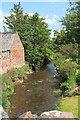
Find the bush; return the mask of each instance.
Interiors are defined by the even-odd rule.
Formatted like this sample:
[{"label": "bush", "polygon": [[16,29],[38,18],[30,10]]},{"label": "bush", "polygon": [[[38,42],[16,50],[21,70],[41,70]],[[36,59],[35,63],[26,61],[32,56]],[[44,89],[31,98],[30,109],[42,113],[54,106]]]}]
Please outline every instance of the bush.
[{"label": "bush", "polygon": [[26,72],[30,70],[30,68],[28,64],[24,65],[23,67],[19,68],[13,68],[13,69],[8,71],[7,73],[10,79],[14,82],[20,79],[26,79],[27,77]]},{"label": "bush", "polygon": [[59,66],[64,62],[65,58],[62,54],[58,53],[55,53],[57,54],[53,57],[55,57],[55,61],[53,62],[55,66],[59,67],[57,66]]},{"label": "bush", "polygon": [[12,82],[9,78],[9,75],[8,77],[6,73],[5,75],[2,75],[2,105],[5,110],[8,111],[10,107],[10,104],[8,96],[13,94],[14,90]]},{"label": "bush", "polygon": [[63,92],[69,89],[69,83],[65,82],[61,84],[60,87]]},{"label": "bush", "polygon": [[[69,94],[68,93],[68,92],[76,87],[76,77],[75,72],[76,74],[76,70],[78,67],[78,65],[75,61],[74,62],[72,58],[68,59],[64,59],[66,58],[62,55],[58,53],[56,56],[56,58],[54,62],[54,66],[55,64],[58,72],[59,77],[63,80],[60,82],[62,82],[60,87],[62,91],[62,93],[64,96]],[[77,78],[77,83],[78,81],[78,76]]]},{"label": "bush", "polygon": [[69,61],[70,62],[65,63],[63,67],[60,69],[63,69],[66,73],[66,74],[68,77],[75,74],[76,68],[75,64]]},{"label": "bush", "polygon": [[2,105],[6,112],[8,112],[8,111],[10,107],[10,102],[8,96],[6,94],[2,94]]},{"label": "bush", "polygon": [[70,76],[69,77],[68,82],[71,90],[77,87],[76,82],[76,75],[75,74]]},{"label": "bush", "polygon": [[14,68],[8,71],[7,72],[8,75],[10,79],[14,82],[18,80],[18,72],[16,68]]},{"label": "bush", "polygon": [[68,61],[69,62],[64,62],[61,64],[60,64],[59,68],[59,72],[60,76],[64,81],[68,80],[70,76],[75,75],[76,70],[77,66],[77,65],[72,62]]},{"label": "bush", "polygon": [[12,82],[7,75],[3,75],[2,78],[2,89],[3,93],[5,93],[8,97],[8,95],[12,95],[14,91],[13,85]]},{"label": "bush", "polygon": [[69,83],[67,82],[62,83],[60,86],[61,91],[62,89],[62,95],[66,96],[70,88]]},{"label": "bush", "polygon": [[[72,90],[77,87],[76,80],[76,75],[71,75],[73,76],[69,76],[68,80],[65,82],[61,83],[60,88],[62,91],[62,95],[67,96],[68,96],[68,94],[68,92]],[[76,92],[72,93],[74,94],[69,95],[69,96],[73,96],[76,95]]]},{"label": "bush", "polygon": [[78,58],[78,44],[72,45],[74,44],[68,44],[66,45],[62,45],[60,49],[60,52],[64,55],[69,58],[75,59]]},{"label": "bush", "polygon": [[76,76],[76,81],[78,86],[80,86],[80,70],[78,70],[78,72]]}]

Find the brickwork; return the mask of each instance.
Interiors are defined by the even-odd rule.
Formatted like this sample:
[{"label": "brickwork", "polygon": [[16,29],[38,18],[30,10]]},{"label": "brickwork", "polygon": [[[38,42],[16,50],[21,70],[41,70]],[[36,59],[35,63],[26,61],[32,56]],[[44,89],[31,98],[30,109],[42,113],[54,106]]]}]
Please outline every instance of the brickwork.
[{"label": "brickwork", "polygon": [[6,71],[10,69],[11,63],[10,64],[10,59],[6,59],[8,60],[2,60],[2,74],[6,72]]},{"label": "brickwork", "polygon": [[16,48],[12,50],[11,53],[11,68],[14,67],[18,67],[16,68],[23,66],[24,64],[24,49],[16,49]]},{"label": "brickwork", "polygon": [[14,39],[13,44],[11,50],[11,67],[18,67],[16,68],[23,66],[24,64],[24,49],[22,44],[18,35],[16,33],[15,39],[14,37],[15,41]]},{"label": "brickwork", "polygon": [[6,72],[8,70],[12,68],[17,68],[21,67],[25,64],[24,57],[24,49],[20,39],[17,33],[15,33],[15,35],[13,39],[13,41],[11,45],[11,49],[10,50],[2,51],[1,57],[3,58],[1,60],[0,58],[1,63],[0,61],[0,74],[2,74]]}]

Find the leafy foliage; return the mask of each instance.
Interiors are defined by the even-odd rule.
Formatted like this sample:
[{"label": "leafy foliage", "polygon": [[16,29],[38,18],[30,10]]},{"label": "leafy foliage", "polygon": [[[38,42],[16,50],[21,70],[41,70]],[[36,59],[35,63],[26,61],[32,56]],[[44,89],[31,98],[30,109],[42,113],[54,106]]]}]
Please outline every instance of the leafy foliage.
[{"label": "leafy foliage", "polygon": [[4,28],[8,27],[7,28],[11,31],[19,31],[20,27],[21,25],[22,27],[22,22],[24,21],[25,17],[26,15],[27,17],[26,13],[24,16],[23,11],[23,7],[22,9],[19,1],[18,5],[14,4],[14,8],[12,10],[11,8],[10,15],[6,17],[5,18],[4,23],[8,26],[5,27],[4,25]]},{"label": "leafy foliage", "polygon": [[78,63],[79,64],[78,60],[79,54],[79,46],[80,30],[80,25],[79,27],[80,21],[80,2],[70,2],[70,6],[68,10],[67,8],[67,14],[62,18],[60,22],[62,22],[62,30],[59,31],[61,32],[59,32],[55,30],[54,31],[54,38],[52,39],[54,44],[55,54],[56,54],[54,64],[55,64],[58,71],[59,75],[62,79],[63,80],[61,84],[61,88],[63,93],[63,95],[67,95],[68,91],[73,89],[78,85],[80,84],[79,79],[80,79],[80,75],[75,73],[77,69],[79,72],[79,67]]},{"label": "leafy foliage", "polygon": [[78,44],[73,44],[75,45],[71,44],[67,44],[69,45],[62,45],[60,48],[60,50],[61,54],[66,56],[67,58],[71,58],[75,60],[77,57],[78,59]]},{"label": "leafy foliage", "polygon": [[28,30],[29,34],[29,37],[26,38],[25,45],[24,44],[25,48],[26,59],[29,63],[33,63],[39,67],[42,66],[45,59],[48,59],[51,53],[51,51],[49,47],[50,47],[49,43],[51,42],[49,38],[51,37],[49,37],[50,33],[50,30],[46,27],[48,27],[47,24],[42,20],[44,20],[43,18],[39,18],[39,16],[36,12],[32,17],[29,18],[29,23],[31,26],[30,25],[30,30]]},{"label": "leafy foliage", "polygon": [[10,70],[7,71],[7,74],[11,80],[12,81],[14,82],[18,80],[26,79],[27,77],[26,72],[31,70],[28,64],[26,63],[23,67],[19,68],[14,68]]},{"label": "leafy foliage", "polygon": [[12,82],[7,75],[3,75],[1,80],[2,82],[2,105],[5,110],[8,111],[9,107],[10,109],[10,104],[8,96],[13,94],[14,90],[12,83]]},{"label": "leafy foliage", "polygon": [[79,37],[80,31],[79,33],[80,29],[80,25],[79,27],[80,23],[80,2],[72,2],[70,3],[70,7],[67,11],[67,15],[66,13],[65,17],[63,17],[63,19],[61,21],[63,26],[64,26],[67,38],[67,42],[70,43],[79,43]]},{"label": "leafy foliage", "polygon": [[[67,96],[69,91],[77,87],[76,79],[77,81],[78,83],[78,78],[79,80],[78,75],[77,73],[76,75],[76,71],[78,68],[78,63],[77,65],[76,61],[73,61],[75,60],[71,58],[67,59],[66,58],[66,54],[65,57],[60,53],[56,53],[55,60],[54,62],[53,62],[56,67],[56,68],[58,72],[58,76],[62,79],[61,82],[60,88],[62,91],[62,95]],[[73,95],[75,95],[74,93]]]},{"label": "leafy foliage", "polygon": [[78,86],[80,86],[80,69],[79,69],[77,74],[76,77],[76,81]]},{"label": "leafy foliage", "polygon": [[76,2],[70,2],[70,6],[67,10],[67,15],[66,13],[65,17],[63,17],[60,21],[62,24],[62,30],[59,31],[61,32],[59,32],[55,30],[54,31],[54,36],[53,41],[55,44],[56,48],[59,48],[61,45],[72,44],[78,43],[79,45],[80,31],[80,1]]}]

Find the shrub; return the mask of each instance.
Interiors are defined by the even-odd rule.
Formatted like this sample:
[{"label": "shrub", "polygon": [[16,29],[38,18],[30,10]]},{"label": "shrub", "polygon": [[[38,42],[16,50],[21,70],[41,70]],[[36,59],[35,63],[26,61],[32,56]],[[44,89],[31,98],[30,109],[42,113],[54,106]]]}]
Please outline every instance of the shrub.
[{"label": "shrub", "polygon": [[69,94],[68,93],[68,92],[76,87],[76,74],[75,76],[76,70],[78,66],[76,62],[72,61],[72,59],[64,59],[66,58],[59,54],[57,55],[61,57],[58,58],[58,56],[56,60],[58,60],[56,62],[58,74],[59,76],[62,80],[62,82],[60,87],[62,91],[62,93],[64,96]]},{"label": "shrub", "polygon": [[18,80],[18,72],[16,68],[14,68],[8,71],[7,72],[8,75],[10,79],[14,82]]},{"label": "shrub", "polygon": [[3,75],[2,78],[2,105],[5,110],[8,111],[10,107],[10,104],[8,96],[13,94],[14,90],[12,82],[7,75]]},{"label": "shrub", "polygon": [[60,88],[62,91],[62,95],[65,95],[63,96],[67,95],[68,91],[69,91],[70,87],[68,82],[63,82],[65,83],[61,83]]},{"label": "shrub", "polygon": [[56,53],[55,58],[54,65],[58,67],[59,66],[64,62],[65,58],[65,57],[61,55],[63,54],[58,53]]},{"label": "shrub", "polygon": [[76,82],[76,75],[75,74],[70,76],[69,77],[68,82],[71,90],[77,87]]},{"label": "shrub", "polygon": [[6,94],[2,94],[2,105],[6,112],[8,112],[8,111],[10,107],[10,102],[8,96]]},{"label": "shrub", "polygon": [[79,70],[76,76],[76,81],[78,86],[80,86],[80,70]]},{"label": "shrub", "polygon": [[76,70],[77,66],[73,63],[69,61],[65,63],[64,61],[61,65],[60,63],[59,70],[60,77],[65,81],[68,80],[70,76],[75,75]]},{"label": "shrub", "polygon": [[72,45],[74,44],[69,44],[65,45],[62,45],[60,49],[60,52],[64,55],[69,58],[73,58],[74,59],[78,58],[78,44]]},{"label": "shrub", "polygon": [[61,84],[60,87],[62,91],[65,91],[69,89],[69,83],[65,82]]},{"label": "shrub", "polygon": [[5,93],[8,97],[8,95],[12,95],[14,91],[13,85],[12,82],[7,75],[3,75],[2,78],[2,89],[3,93]]},{"label": "shrub", "polygon": [[75,64],[69,61],[70,62],[65,63],[63,67],[63,69],[66,73],[68,77],[74,74],[75,74],[76,68]]},{"label": "shrub", "polygon": [[23,67],[19,68],[13,68],[13,69],[8,71],[7,74],[8,74],[10,79],[14,82],[20,79],[26,79],[27,78],[26,73],[26,72],[30,70],[30,68],[28,64],[24,65]]}]

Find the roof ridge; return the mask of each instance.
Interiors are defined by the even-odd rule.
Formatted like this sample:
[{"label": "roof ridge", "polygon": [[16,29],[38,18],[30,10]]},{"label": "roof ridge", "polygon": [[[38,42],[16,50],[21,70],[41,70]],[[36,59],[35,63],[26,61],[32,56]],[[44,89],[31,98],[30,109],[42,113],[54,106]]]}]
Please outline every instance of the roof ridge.
[{"label": "roof ridge", "polygon": [[9,33],[14,34],[19,32],[0,32],[0,34],[8,34]]}]

